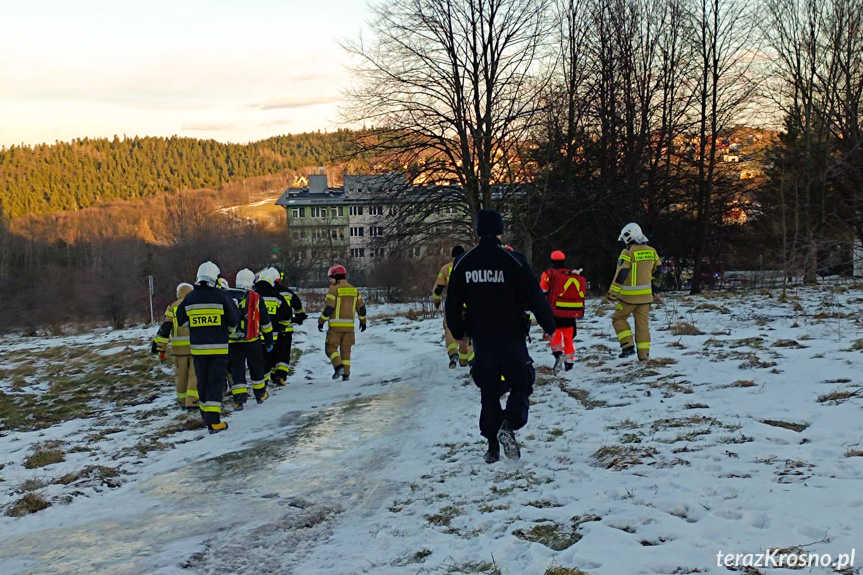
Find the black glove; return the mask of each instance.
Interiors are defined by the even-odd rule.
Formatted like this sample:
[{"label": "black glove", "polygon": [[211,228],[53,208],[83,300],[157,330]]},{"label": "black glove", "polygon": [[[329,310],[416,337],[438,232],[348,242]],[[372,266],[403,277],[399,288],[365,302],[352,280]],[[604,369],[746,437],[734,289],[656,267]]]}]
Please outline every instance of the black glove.
[{"label": "black glove", "polygon": [[360,325],[360,331],[362,332],[366,331],[367,327],[367,325],[365,322],[361,322]]},{"label": "black glove", "polygon": [[309,317],[306,313],[300,313],[295,316],[293,322],[297,325],[302,325],[304,321]]},{"label": "black glove", "polygon": [[324,324],[320,322],[318,324],[318,330],[319,332],[323,332],[324,330]]},{"label": "black glove", "polygon": [[155,341],[154,340],[151,344],[150,352],[153,354],[157,354],[158,352],[157,345]]}]

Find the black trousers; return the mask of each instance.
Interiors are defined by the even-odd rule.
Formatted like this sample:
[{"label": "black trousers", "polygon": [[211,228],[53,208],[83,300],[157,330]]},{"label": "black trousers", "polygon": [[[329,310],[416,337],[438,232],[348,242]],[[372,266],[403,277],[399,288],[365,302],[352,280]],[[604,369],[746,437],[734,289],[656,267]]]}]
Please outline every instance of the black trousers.
[{"label": "black trousers", "polygon": [[270,379],[285,382],[289,373],[293,331],[279,333],[278,339],[274,343],[274,348],[271,353],[270,364]]},{"label": "black trousers", "polygon": [[209,426],[220,422],[222,402],[227,376],[228,354],[222,355],[193,355],[193,360],[198,381],[199,405],[204,422]]},{"label": "black trousers", "polygon": [[230,372],[232,381],[231,388],[232,397],[236,403],[245,402],[248,397],[249,390],[246,381],[246,367],[248,367],[252,390],[256,398],[262,397],[266,391],[264,347],[261,340],[250,342],[239,342],[230,344]]},{"label": "black trousers", "polygon": [[[528,422],[529,400],[535,379],[535,371],[525,343],[521,341],[503,342],[482,342],[474,340],[475,357],[471,373],[475,383],[481,390],[481,411],[479,425],[481,435],[487,438],[495,438],[503,421],[507,421],[511,429],[518,430]],[[510,393],[504,409],[501,405],[500,399],[508,390]]]}]

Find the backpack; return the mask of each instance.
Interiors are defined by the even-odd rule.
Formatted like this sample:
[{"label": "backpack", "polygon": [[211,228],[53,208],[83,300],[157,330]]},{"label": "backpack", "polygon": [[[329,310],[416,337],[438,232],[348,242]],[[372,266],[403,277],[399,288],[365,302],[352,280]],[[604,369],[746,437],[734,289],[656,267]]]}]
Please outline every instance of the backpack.
[{"label": "backpack", "polygon": [[586,279],[572,270],[550,268],[546,273],[549,277],[549,289],[547,295],[550,306],[551,305],[554,316],[561,318],[582,318],[584,314],[584,303],[586,287]]},{"label": "backpack", "polygon": [[239,305],[241,316],[240,324],[238,328],[238,335],[242,340],[249,341],[253,341],[259,338],[261,334],[260,299],[260,295],[253,290],[249,290]]}]

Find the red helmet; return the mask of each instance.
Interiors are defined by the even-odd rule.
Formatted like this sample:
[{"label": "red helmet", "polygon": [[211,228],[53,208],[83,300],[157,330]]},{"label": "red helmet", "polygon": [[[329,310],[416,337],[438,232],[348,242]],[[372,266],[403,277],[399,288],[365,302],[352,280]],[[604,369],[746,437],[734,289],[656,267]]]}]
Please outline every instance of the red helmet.
[{"label": "red helmet", "polygon": [[334,264],[329,268],[328,273],[328,277],[333,277],[337,275],[347,275],[347,269],[342,265],[338,264]]},{"label": "red helmet", "polygon": [[556,250],[551,253],[551,260],[554,261],[565,261],[566,257],[563,251],[559,250]]}]

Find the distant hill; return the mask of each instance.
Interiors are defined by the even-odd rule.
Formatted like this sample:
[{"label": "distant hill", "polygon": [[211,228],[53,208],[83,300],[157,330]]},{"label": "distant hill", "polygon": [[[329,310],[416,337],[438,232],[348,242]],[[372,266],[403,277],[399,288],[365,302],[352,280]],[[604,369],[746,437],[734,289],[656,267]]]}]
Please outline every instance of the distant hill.
[{"label": "distant hill", "polygon": [[353,133],[345,129],[330,133],[308,133],[279,136],[247,144],[228,144],[210,140],[174,137],[140,137],[104,139],[83,139],[46,145],[0,148],[0,213],[8,217],[83,209],[104,202],[141,199],[176,190],[210,188],[215,189],[242,179],[343,162],[350,154]]}]

